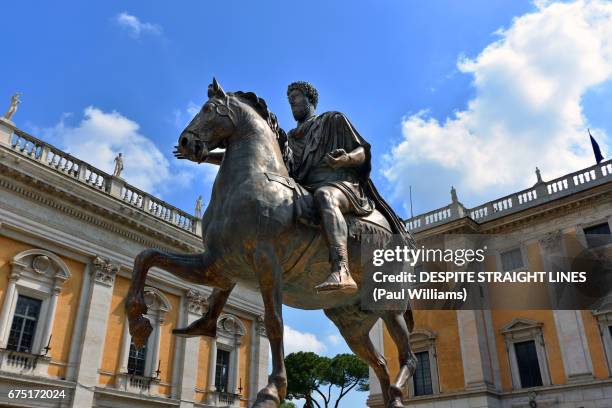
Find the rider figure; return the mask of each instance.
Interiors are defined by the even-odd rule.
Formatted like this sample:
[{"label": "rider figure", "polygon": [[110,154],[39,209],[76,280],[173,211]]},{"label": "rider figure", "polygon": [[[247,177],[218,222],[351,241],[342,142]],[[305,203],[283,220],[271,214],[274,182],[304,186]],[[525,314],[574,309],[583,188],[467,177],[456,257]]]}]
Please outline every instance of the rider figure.
[{"label": "rider figure", "polygon": [[319,213],[325,237],[329,246],[329,257],[331,265],[331,272],[328,278],[315,288],[320,292],[338,291],[352,292],[357,290],[357,286],[350,273],[348,264],[347,243],[348,232],[344,214],[351,213],[361,216],[370,214],[375,207],[372,198],[365,193],[364,188],[369,180],[370,164],[370,145],[363,139],[344,115],[338,112],[328,112],[318,115],[315,112],[318,100],[317,90],[310,83],[299,81],[288,85],[287,94],[294,118],[297,122],[297,127],[288,132],[288,142],[292,157],[289,166],[290,175],[313,194],[316,208]]}]

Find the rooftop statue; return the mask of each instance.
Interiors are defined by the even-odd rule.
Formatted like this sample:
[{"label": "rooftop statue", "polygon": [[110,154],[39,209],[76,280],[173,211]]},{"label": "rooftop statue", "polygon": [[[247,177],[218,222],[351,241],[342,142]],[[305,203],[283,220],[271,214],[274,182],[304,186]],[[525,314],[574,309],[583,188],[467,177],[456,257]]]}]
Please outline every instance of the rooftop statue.
[{"label": "rooftop statue", "polygon": [[[372,272],[372,266],[362,261],[361,254],[398,241],[414,248],[414,242],[399,219],[380,197],[369,179],[370,165],[370,147],[343,115],[334,111],[315,116],[316,99],[306,85],[289,86],[289,98],[298,126],[287,135],[279,126],[263,99],[250,92],[225,92],[215,79],[208,89],[208,100],[180,136],[175,154],[177,158],[220,165],[202,222],[204,252],[196,254],[172,253],[156,249],[145,250],[136,257],[131,284],[126,303],[130,333],[137,347],[143,346],[152,330],[144,297],[145,279],[150,268],[159,267],[187,281],[214,287],[205,316],[186,327],[172,332],[179,337],[216,336],[217,320],[237,281],[260,288],[265,309],[264,322],[272,353],[272,371],[267,386],[258,392],[254,408],[277,408],[286,395],[287,381],[284,361],[282,304],[304,309],[323,309],[327,317],[333,321],[352,350],[374,370],[383,389],[386,407],[402,407],[402,390],[416,368],[416,359],[410,347],[409,336],[413,326],[412,314],[407,302],[402,310],[363,310],[361,306],[365,280]],[[392,383],[383,357],[369,339],[370,329],[379,318],[383,319],[399,352],[399,373]],[[322,282],[326,284],[318,290],[314,287]],[[327,289],[335,289],[332,296],[326,293]],[[225,152],[213,152],[218,148],[224,148]]]},{"label": "rooftop statue", "polygon": [[195,208],[194,215],[197,217],[201,217],[202,215],[202,208],[203,200],[202,202],[202,197],[200,194],[197,199],[195,204]]},{"label": "rooftop statue", "polygon": [[118,153],[114,160],[115,164],[113,174],[113,176],[118,177],[120,177],[121,173],[122,172],[124,167],[123,164],[123,158],[122,153]]},{"label": "rooftop statue", "polygon": [[12,96],[10,105],[7,111],[4,115],[3,117],[8,120],[10,121],[16,112],[21,101],[20,99],[21,93],[17,92]]}]

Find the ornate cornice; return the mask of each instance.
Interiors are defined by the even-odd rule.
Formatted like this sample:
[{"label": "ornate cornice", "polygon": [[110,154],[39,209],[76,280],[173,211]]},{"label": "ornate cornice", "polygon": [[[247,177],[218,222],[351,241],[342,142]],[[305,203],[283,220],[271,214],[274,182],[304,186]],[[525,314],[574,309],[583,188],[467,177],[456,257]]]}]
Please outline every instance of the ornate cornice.
[{"label": "ornate cornice", "polygon": [[102,284],[111,288],[114,284],[116,275],[119,270],[118,265],[112,263],[108,260],[100,257],[95,257],[92,262],[92,269],[93,275],[95,282]]},{"label": "ornate cornice", "polygon": [[267,335],[265,323],[263,315],[259,315],[256,320],[255,324],[256,332],[259,336],[266,337]]},{"label": "ornate cornice", "polygon": [[208,302],[206,298],[203,293],[194,289],[189,289],[186,294],[187,302],[187,306],[188,312],[199,315],[203,315],[207,311],[208,307]]},{"label": "ornate cornice", "polygon": [[539,239],[539,243],[542,248],[547,252],[553,252],[557,251],[562,250],[561,246],[562,240],[562,231],[558,230],[547,234],[543,237]]},{"label": "ornate cornice", "polygon": [[[200,251],[202,249],[184,241],[150,228],[145,225],[138,223],[127,215],[136,215],[136,210],[127,208],[126,215],[117,214],[110,210],[91,201],[64,191],[53,185],[15,171],[10,168],[0,164],[0,168],[9,172],[17,179],[22,179],[30,185],[37,185],[39,189],[62,198],[83,207],[83,209],[74,207],[64,202],[42,194],[36,189],[26,187],[6,178],[0,178],[0,187],[21,195],[30,200],[35,201],[47,207],[60,211],[73,218],[92,224],[138,243],[145,247],[154,248],[159,247],[159,242],[146,238],[152,236],[168,243],[174,248],[194,252]],[[114,219],[124,225],[132,225],[144,231],[137,233],[129,230],[105,219]],[[85,209],[91,210],[96,212],[85,211]],[[180,234],[187,234],[181,231]]]}]

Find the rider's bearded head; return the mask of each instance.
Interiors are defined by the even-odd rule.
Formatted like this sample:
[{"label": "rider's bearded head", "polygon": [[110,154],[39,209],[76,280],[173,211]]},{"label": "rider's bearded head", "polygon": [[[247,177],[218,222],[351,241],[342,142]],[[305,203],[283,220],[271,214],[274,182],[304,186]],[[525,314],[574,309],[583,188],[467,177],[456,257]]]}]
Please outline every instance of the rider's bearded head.
[{"label": "rider's bearded head", "polygon": [[304,120],[309,116],[313,115],[318,102],[318,92],[310,83],[303,81],[297,81],[290,84],[287,90],[287,94],[294,118],[298,121]]}]

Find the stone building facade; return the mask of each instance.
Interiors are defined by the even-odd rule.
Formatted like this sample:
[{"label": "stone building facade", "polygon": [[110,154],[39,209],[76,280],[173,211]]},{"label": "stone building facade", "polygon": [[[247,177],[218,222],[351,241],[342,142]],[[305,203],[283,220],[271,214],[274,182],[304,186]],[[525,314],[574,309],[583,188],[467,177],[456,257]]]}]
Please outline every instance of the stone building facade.
[{"label": "stone building facade", "polygon": [[267,381],[269,347],[262,321],[263,307],[260,295],[252,288],[237,286],[218,322],[218,338],[178,338],[170,334],[173,328],[185,326],[206,312],[209,288],[184,282],[159,269],[152,269],[147,279],[145,297],[154,330],[145,348],[139,352],[131,344],[124,308],[134,258],[141,250],[152,247],[194,253],[201,250],[201,221],[161,200],[128,184],[122,179],[108,174],[20,130],[10,121],[1,119],[0,128],[0,406],[37,407],[247,407]]},{"label": "stone building facade", "polygon": [[[603,302],[594,310],[528,310],[495,308],[487,310],[414,310],[415,328],[410,340],[419,361],[417,372],[406,388],[406,406],[424,408],[469,408],[486,407],[505,408],[552,407],[563,408],[612,407],[612,304]],[[537,170],[537,183],[529,188],[470,209],[463,207],[453,188],[450,205],[406,220],[406,225],[413,233],[418,243],[425,245],[437,238],[478,236],[488,251],[483,265],[486,271],[510,271],[517,270],[540,271],[554,270],[545,254],[554,253],[560,259],[571,259],[582,251],[596,247],[610,261],[612,257],[612,161],[609,160],[551,181],[544,181]],[[371,332],[374,342],[387,358],[393,376],[398,370],[397,352],[383,324],[379,323]],[[372,374],[369,407],[382,407],[381,388]],[[524,298],[535,295],[528,290],[517,293],[503,292],[497,293]]]}]

